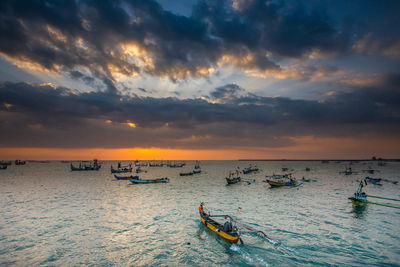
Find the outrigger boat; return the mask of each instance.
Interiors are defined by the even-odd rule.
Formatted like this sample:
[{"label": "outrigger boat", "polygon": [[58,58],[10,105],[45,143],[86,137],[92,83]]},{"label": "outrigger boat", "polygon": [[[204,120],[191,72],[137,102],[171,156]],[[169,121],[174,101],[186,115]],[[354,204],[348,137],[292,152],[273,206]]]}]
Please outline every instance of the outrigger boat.
[{"label": "outrigger boat", "polygon": [[357,189],[352,197],[349,197],[349,198],[354,206],[361,206],[366,204],[367,202],[367,196],[363,190],[364,182],[366,186],[367,184],[367,183],[364,178],[364,180],[361,181]]},{"label": "outrigger boat", "polygon": [[111,164],[111,173],[125,173],[132,172],[132,164],[130,164],[126,166],[122,166],[120,161],[119,163],[118,161],[118,168],[116,169],[115,170]]},{"label": "outrigger boat", "polygon": [[338,173],[341,174],[348,175],[357,174],[357,172],[352,171],[352,168],[350,167],[348,168],[344,171]]},{"label": "outrigger boat", "polygon": [[[237,243],[240,239],[240,235],[236,228],[235,230],[234,230],[230,232],[225,232],[224,229],[223,225],[217,222],[210,217],[216,217],[219,215],[216,215],[212,216],[203,212],[204,213],[200,213],[201,222],[205,225],[205,227],[209,229],[226,240],[227,241],[231,243]],[[218,216],[220,217],[222,217],[222,216]]]},{"label": "outrigger boat", "polygon": [[100,169],[101,168],[101,164],[99,164],[97,159],[94,159],[93,161],[93,165],[91,162],[89,165],[83,164],[80,162],[78,167],[73,166],[72,162],[70,166],[71,167],[71,171],[87,171],[96,170],[96,171]]},{"label": "outrigger boat", "polygon": [[178,175],[183,176],[189,176],[194,174],[194,172],[187,172],[185,173],[181,173]]},{"label": "outrigger boat", "polygon": [[196,161],[196,163],[194,167],[194,170],[191,172],[194,174],[199,174],[201,173],[200,162],[198,161]]},{"label": "outrigger boat", "polygon": [[349,198],[354,206],[363,206],[366,204],[371,204],[383,206],[393,208],[400,209],[400,206],[396,206],[391,204],[372,202],[367,200],[367,197],[386,200],[395,201],[400,201],[400,199],[389,198],[385,197],[378,196],[368,195],[364,192],[363,193],[364,182],[366,186],[367,184],[367,180],[368,176],[362,180],[360,182],[358,187],[355,192],[353,196]]},{"label": "outrigger boat", "polygon": [[135,176],[131,175],[132,176],[120,176],[114,175],[114,177],[118,180],[124,180],[135,179],[139,179],[139,176]]},{"label": "outrigger boat", "polygon": [[235,184],[241,181],[241,177],[239,176],[239,172],[240,171],[236,170],[236,176],[235,173],[231,171],[230,170],[229,175],[230,176],[226,177],[226,179],[228,185],[233,184]]},{"label": "outrigger boat", "polygon": [[138,184],[155,183],[167,183],[169,182],[169,178],[165,177],[166,178],[149,179],[144,180],[138,179],[130,179],[129,181],[134,184]]},{"label": "outrigger boat", "polygon": [[270,183],[271,188],[275,187],[292,186],[296,186],[297,184],[296,178],[294,176],[293,178],[291,174],[284,174],[282,175],[274,174],[271,176],[265,176],[267,177],[266,181],[269,185]]},{"label": "outrigger boat", "polygon": [[371,183],[378,185],[382,185],[380,183],[382,180],[382,178],[375,178],[369,177],[365,177],[365,181],[366,180]]},{"label": "outrigger boat", "polygon": [[253,172],[258,172],[259,170],[260,169],[256,166],[253,167],[251,164],[248,168],[243,169],[243,174],[249,174]]}]

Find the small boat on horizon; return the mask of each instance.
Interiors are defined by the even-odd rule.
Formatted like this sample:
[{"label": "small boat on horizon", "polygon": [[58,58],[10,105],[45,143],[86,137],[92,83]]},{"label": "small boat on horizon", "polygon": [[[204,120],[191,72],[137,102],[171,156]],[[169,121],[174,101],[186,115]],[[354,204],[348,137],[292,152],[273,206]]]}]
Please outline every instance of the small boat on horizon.
[{"label": "small boat on horizon", "polygon": [[135,176],[131,175],[132,176],[120,176],[114,175],[114,177],[118,180],[124,180],[135,179],[139,179],[139,176]]},{"label": "small boat on horizon", "polygon": [[82,164],[82,162],[80,162],[78,167],[76,167],[71,163],[70,165],[71,171],[94,171],[92,170],[98,171],[101,167],[101,163],[100,165],[97,159],[94,159],[93,162],[88,165],[86,164]]},{"label": "small boat on horizon", "polygon": [[365,180],[373,184],[378,185],[383,185],[380,183],[382,180],[382,178],[375,178],[369,177],[365,177]]},{"label": "small boat on horizon", "polygon": [[130,165],[122,166],[120,161],[119,163],[118,161],[118,165],[117,169],[114,169],[112,165],[111,166],[111,173],[125,173],[132,172],[132,163],[128,164]]},{"label": "small boat on horizon", "polygon": [[7,169],[8,165],[0,165],[0,170],[3,170]]},{"label": "small boat on horizon", "polygon": [[16,161],[15,159],[15,165],[25,165],[26,163],[26,161],[22,161],[17,159]]},{"label": "small boat on horizon", "polygon": [[193,170],[192,172],[184,172],[178,174],[181,176],[189,176],[194,174]]},{"label": "small boat on horizon", "polygon": [[169,182],[169,178],[165,177],[165,178],[148,179],[143,179],[145,180],[139,179],[130,179],[129,181],[134,184],[139,184],[156,183],[167,183]]},{"label": "small boat on horizon", "polygon": [[243,170],[243,174],[249,174],[254,172],[258,172],[259,170],[259,168],[255,165],[256,166],[252,166],[250,163],[250,166],[244,169]]}]

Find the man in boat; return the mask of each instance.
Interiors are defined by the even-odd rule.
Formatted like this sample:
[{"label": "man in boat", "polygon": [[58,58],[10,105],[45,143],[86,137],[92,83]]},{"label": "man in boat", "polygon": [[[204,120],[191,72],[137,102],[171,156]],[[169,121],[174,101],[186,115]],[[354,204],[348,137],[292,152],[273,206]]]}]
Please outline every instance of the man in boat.
[{"label": "man in boat", "polygon": [[229,219],[224,223],[223,230],[225,232],[231,232],[232,230],[232,221],[230,217],[226,217],[224,218]]},{"label": "man in boat", "polygon": [[204,207],[204,202],[201,202],[199,208],[199,213],[202,215],[206,215],[205,211],[204,213],[204,209],[203,205]]}]

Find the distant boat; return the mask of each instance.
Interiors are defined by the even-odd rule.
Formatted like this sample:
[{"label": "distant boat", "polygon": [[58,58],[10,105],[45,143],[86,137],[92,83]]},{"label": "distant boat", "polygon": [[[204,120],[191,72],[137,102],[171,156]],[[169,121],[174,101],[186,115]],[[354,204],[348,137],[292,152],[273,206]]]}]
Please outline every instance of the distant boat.
[{"label": "distant boat", "polygon": [[292,177],[292,175],[290,174],[284,174],[282,175],[274,174],[271,176],[265,176],[267,177],[266,182],[272,187],[294,186],[298,185],[297,184],[296,178]]},{"label": "distant boat", "polygon": [[78,167],[75,167],[71,162],[70,168],[71,166],[71,171],[89,171],[96,170],[96,171],[100,169],[101,168],[101,164],[99,164],[97,159],[94,159],[93,162],[88,165],[84,164],[81,163],[83,162],[80,162]]},{"label": "distant boat", "polygon": [[330,163],[330,161],[328,160],[322,160],[321,163],[327,164],[325,163]]},{"label": "distant boat", "polygon": [[369,167],[367,170],[363,170],[363,172],[366,172],[370,174],[374,174],[376,172],[381,172],[378,170],[376,170]]},{"label": "distant boat", "polygon": [[282,168],[282,172],[288,171],[288,168],[284,167]]},{"label": "distant boat", "polygon": [[1,160],[0,165],[12,165],[12,161],[2,161]]},{"label": "distant boat", "polygon": [[194,169],[200,169],[200,163],[201,162],[197,161],[196,162]]},{"label": "distant boat", "polygon": [[0,170],[3,170],[7,169],[8,165],[0,165]]},{"label": "distant boat", "polygon": [[312,170],[308,167],[306,167],[305,171],[310,171]]},{"label": "distant boat", "polygon": [[142,170],[140,166],[136,168],[135,172],[138,173],[145,172],[147,171]]},{"label": "distant boat", "polygon": [[139,179],[139,176],[132,176],[134,175],[128,176],[120,176],[114,175],[114,177],[118,180],[126,180],[135,179]]},{"label": "distant boat", "polygon": [[193,170],[192,173],[195,174],[200,174],[201,172],[201,170],[199,169],[197,170]]},{"label": "distant boat", "polygon": [[25,165],[26,163],[26,161],[16,160],[15,161],[15,165]]},{"label": "distant boat", "polygon": [[169,163],[167,166],[171,168],[180,168],[186,165],[186,163]]},{"label": "distant boat", "polygon": [[357,172],[354,172],[350,166],[349,168],[348,168],[344,171],[338,173],[341,174],[348,175],[357,174]]},{"label": "distant boat", "polygon": [[194,174],[193,170],[192,172],[181,173],[178,175],[183,176],[189,176]]},{"label": "distant boat", "polygon": [[233,184],[235,184],[241,181],[241,177],[239,175],[239,170],[236,170],[236,172],[232,172],[232,171],[229,172],[229,176],[225,178],[227,182],[228,185]]},{"label": "distant boat", "polygon": [[249,174],[253,172],[258,172],[259,170],[260,169],[256,166],[253,167],[250,163],[250,166],[247,168],[243,169],[243,174]]},{"label": "distant boat", "polygon": [[382,180],[382,178],[375,178],[369,177],[365,177],[365,180],[373,184],[377,185],[381,185],[380,183]]},{"label": "distant boat", "polygon": [[158,178],[156,179],[148,179],[144,180],[138,179],[130,179],[130,182],[135,184],[139,184],[156,183],[168,183],[169,181],[169,179],[167,178]]},{"label": "distant boat", "polygon": [[111,164],[111,173],[125,173],[132,172],[132,164],[131,164],[124,166],[121,165],[121,162],[118,162],[118,168],[116,169],[115,170]]}]

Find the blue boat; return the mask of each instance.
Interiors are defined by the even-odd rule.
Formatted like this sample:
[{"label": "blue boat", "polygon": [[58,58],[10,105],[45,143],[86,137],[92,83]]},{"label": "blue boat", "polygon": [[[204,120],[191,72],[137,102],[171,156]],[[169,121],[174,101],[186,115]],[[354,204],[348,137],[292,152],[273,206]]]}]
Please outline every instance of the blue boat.
[{"label": "blue boat", "polygon": [[129,176],[120,176],[114,175],[114,177],[118,180],[124,180],[135,179],[139,179],[139,176],[131,176],[133,175]]},{"label": "blue boat", "polygon": [[155,183],[168,183],[169,181],[169,179],[167,178],[159,178],[155,179],[149,179],[145,180],[135,179],[130,179],[130,183],[131,182],[134,184],[138,184]]},{"label": "blue boat", "polygon": [[193,170],[193,172],[191,173],[196,174],[200,174],[201,172],[201,170]]},{"label": "blue boat", "polygon": [[381,185],[380,183],[382,179],[383,178],[375,178],[369,177],[365,177],[365,181],[366,180],[371,183],[377,185]]}]

